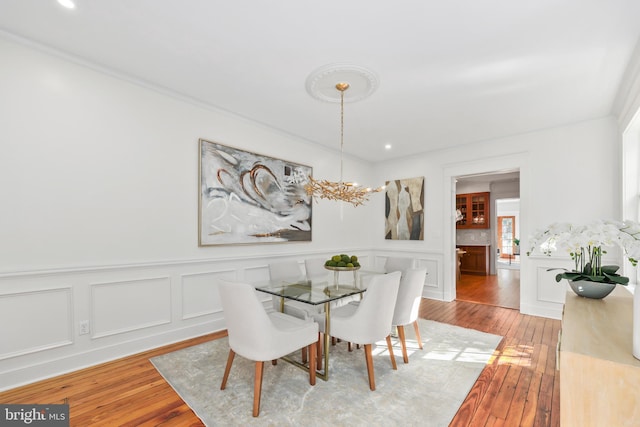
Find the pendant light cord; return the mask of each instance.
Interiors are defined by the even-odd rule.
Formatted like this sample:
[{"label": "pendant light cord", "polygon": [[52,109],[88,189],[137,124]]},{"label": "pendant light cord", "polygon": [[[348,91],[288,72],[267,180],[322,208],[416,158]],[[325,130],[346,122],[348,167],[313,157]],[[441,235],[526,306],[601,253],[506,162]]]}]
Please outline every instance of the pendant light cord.
[{"label": "pendant light cord", "polygon": [[344,131],[344,90],[341,90],[341,132],[340,136],[341,140],[341,149],[340,156],[341,154],[340,175],[340,182],[341,188],[344,184],[343,183],[343,153]]}]

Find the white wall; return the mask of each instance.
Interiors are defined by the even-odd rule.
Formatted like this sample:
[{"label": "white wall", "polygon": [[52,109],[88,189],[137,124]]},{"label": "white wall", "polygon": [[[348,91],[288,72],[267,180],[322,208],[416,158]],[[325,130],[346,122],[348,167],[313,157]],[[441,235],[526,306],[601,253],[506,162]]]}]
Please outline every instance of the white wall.
[{"label": "white wall", "polygon": [[[0,177],[5,184],[0,189],[4,209],[0,232],[10,244],[0,247],[1,271],[10,271],[200,259],[222,256],[291,252],[291,245],[236,246],[199,248],[197,244],[198,162],[198,139],[202,138],[314,166],[314,176],[339,177],[339,163],[334,152],[235,117],[174,99],[153,91],[5,41],[0,44],[4,60],[0,76],[0,102],[2,149]],[[344,245],[360,246],[369,244],[368,235],[356,231],[365,226],[359,211],[347,205],[342,222],[335,204],[314,203],[312,244],[298,244],[297,252]],[[345,169],[361,182],[370,182],[367,164],[347,159]]]},{"label": "white wall", "polygon": [[[198,247],[198,138],[202,138],[313,166],[315,177],[339,178],[339,153],[210,108],[51,54],[44,49],[27,47],[12,40],[0,39],[0,198],[2,205],[0,220],[0,389],[6,388],[224,328],[216,287],[217,277],[254,281],[268,278],[268,262],[290,256],[301,262],[307,257],[332,255],[336,251],[358,254],[366,266],[370,256],[373,221],[369,206],[355,208],[325,201],[313,204],[313,242],[236,246]],[[370,165],[346,156],[345,168],[350,178],[362,182],[374,182]],[[80,321],[89,321],[90,334],[79,335]]]},{"label": "white wall", "polygon": [[[395,242],[395,248],[411,251],[416,254],[427,254],[437,261],[438,281],[426,293],[429,297],[447,300],[455,299],[455,223],[454,215],[455,197],[454,180],[455,176],[519,169],[521,209],[520,224],[521,248],[527,248],[528,238],[535,230],[557,221],[582,222],[599,218],[617,218],[619,214],[619,150],[617,125],[613,118],[604,118],[495,140],[482,142],[379,164],[375,168],[381,176],[389,176],[395,179],[414,176],[425,176],[425,242]],[[529,314],[560,318],[564,301],[565,285],[555,283],[552,273],[545,271],[549,267],[570,267],[570,260],[563,258],[531,257],[524,256],[521,265],[521,312]],[[390,246],[379,237],[374,243],[375,251]]]},{"label": "white wall", "polygon": [[[622,147],[621,160],[622,172],[621,176],[622,194],[621,206],[623,219],[640,220],[640,41],[636,47],[634,56],[630,62],[620,89],[615,107],[619,117],[619,125],[622,130]],[[628,261],[624,262],[622,274],[629,277],[631,282],[640,283],[640,269],[631,265]]]}]

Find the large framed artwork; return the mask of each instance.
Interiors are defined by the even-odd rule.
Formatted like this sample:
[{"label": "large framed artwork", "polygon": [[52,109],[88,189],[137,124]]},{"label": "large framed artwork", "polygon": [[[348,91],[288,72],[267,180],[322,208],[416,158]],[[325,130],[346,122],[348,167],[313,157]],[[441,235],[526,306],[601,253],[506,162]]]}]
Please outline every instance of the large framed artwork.
[{"label": "large framed artwork", "polygon": [[424,177],[417,177],[386,182],[385,199],[385,239],[392,240],[424,240]]},{"label": "large framed artwork", "polygon": [[311,241],[312,207],[311,197],[307,195],[304,187],[312,173],[311,167],[242,150],[202,139],[199,139],[200,160],[199,167],[200,182],[199,209],[199,246],[239,244],[269,243],[299,241]]}]

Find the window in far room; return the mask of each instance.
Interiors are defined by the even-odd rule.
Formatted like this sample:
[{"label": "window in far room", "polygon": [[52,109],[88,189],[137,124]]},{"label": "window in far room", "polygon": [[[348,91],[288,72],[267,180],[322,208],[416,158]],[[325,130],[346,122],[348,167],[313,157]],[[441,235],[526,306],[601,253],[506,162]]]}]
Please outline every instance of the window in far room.
[{"label": "window in far room", "polygon": [[498,216],[497,219],[499,254],[500,258],[506,258],[510,260],[514,257],[516,251],[515,250],[515,216]]}]

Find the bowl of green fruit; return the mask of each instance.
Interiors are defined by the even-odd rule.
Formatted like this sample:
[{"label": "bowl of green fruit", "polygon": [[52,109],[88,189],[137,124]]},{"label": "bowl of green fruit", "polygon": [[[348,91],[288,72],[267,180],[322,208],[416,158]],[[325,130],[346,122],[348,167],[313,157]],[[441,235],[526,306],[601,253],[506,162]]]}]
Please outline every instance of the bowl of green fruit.
[{"label": "bowl of green fruit", "polygon": [[348,271],[359,270],[360,266],[357,255],[338,254],[340,255],[335,255],[325,262],[325,268],[329,270],[338,271]]}]

